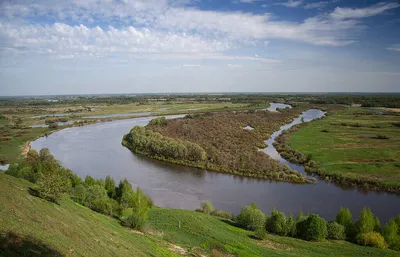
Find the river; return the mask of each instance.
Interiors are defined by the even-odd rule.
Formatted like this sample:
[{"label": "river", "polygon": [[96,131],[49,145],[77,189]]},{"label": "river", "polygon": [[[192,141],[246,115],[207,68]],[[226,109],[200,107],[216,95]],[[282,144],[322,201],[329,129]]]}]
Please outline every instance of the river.
[{"label": "river", "polygon": [[[255,202],[265,213],[269,213],[274,206],[279,210],[296,214],[300,209],[305,213],[311,212],[317,213],[326,219],[331,220],[335,217],[340,207],[349,207],[355,218],[364,206],[368,207],[384,221],[400,213],[400,197],[396,195],[377,192],[367,192],[354,188],[341,188],[332,183],[317,179],[317,184],[308,184],[302,185],[247,178],[207,171],[166,163],[135,155],[129,150],[121,145],[121,138],[135,125],[145,126],[153,117],[146,117],[93,124],[81,127],[68,128],[33,141],[31,145],[33,149],[49,148],[51,152],[62,164],[82,177],[89,175],[95,178],[105,178],[108,174],[118,181],[126,177],[135,187],[140,186],[154,201],[156,205],[171,208],[194,209],[199,208],[201,202],[205,200],[211,201],[215,208],[232,212],[237,214],[243,206]],[[292,164],[281,158],[271,144],[280,131],[274,133],[268,141],[268,147],[264,150],[273,157],[303,173],[303,167]],[[302,116],[306,122],[319,117],[324,113],[318,110],[309,110],[290,124],[283,126],[282,129],[287,129],[294,124],[300,122]],[[184,115],[171,115],[166,118],[178,118]]]}]

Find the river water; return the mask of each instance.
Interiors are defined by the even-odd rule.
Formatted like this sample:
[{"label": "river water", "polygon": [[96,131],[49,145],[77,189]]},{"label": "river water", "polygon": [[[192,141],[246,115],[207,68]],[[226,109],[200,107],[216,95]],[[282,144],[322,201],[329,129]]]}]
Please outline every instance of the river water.
[{"label": "river water", "polygon": [[[171,208],[194,209],[198,208],[203,200],[210,200],[215,208],[238,213],[243,206],[255,202],[267,214],[274,207],[287,213],[297,213],[300,209],[305,213],[312,212],[320,215],[329,220],[334,219],[340,207],[349,207],[354,216],[358,216],[359,212],[364,206],[368,207],[384,221],[400,213],[400,196],[376,192],[365,192],[355,188],[342,188],[326,181],[318,180],[316,184],[301,185],[242,177],[206,171],[162,162],[141,156],[137,156],[121,145],[121,138],[135,125],[145,126],[153,117],[147,117],[93,124],[81,127],[68,128],[33,141],[31,145],[33,149],[49,148],[51,152],[62,164],[82,177],[89,175],[95,178],[105,178],[108,174],[118,181],[126,177],[135,187],[140,186],[154,201],[156,205]],[[267,142],[268,146],[264,151],[274,158],[304,173],[303,167],[286,162],[281,158],[272,145],[273,139],[281,132],[275,132]],[[285,125],[281,129],[287,129],[292,125],[301,121],[301,117],[306,121],[321,117],[324,113],[318,110],[309,110],[289,125]],[[167,118],[178,118],[184,115],[172,115]]]}]

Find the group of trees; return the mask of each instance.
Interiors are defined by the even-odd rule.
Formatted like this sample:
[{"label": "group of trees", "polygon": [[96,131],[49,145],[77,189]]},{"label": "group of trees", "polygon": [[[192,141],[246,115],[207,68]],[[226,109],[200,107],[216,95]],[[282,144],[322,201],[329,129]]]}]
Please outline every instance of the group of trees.
[{"label": "group of trees", "polygon": [[389,248],[395,250],[400,250],[400,215],[390,221],[382,228],[378,217],[374,217],[374,215],[370,209],[364,208],[361,212],[358,219],[354,223],[350,210],[345,208],[341,208],[334,221],[328,222],[316,214],[303,215],[301,211],[295,219],[291,213],[288,218],[284,213],[279,211],[274,208],[269,216],[266,216],[258,207],[254,202],[252,205],[243,207],[240,213],[234,220],[242,227],[255,232],[255,236],[262,240],[267,232],[282,236],[294,237],[309,241],[322,241],[326,239],[339,240],[345,240],[362,245],[383,248]]},{"label": "group of trees", "polygon": [[147,154],[151,156],[158,156],[166,158],[170,158],[176,160],[185,160],[197,162],[200,161],[204,161],[206,158],[206,153],[204,149],[196,143],[192,143],[187,141],[169,138],[164,136],[145,127],[135,126],[128,134],[124,136],[123,140],[123,144],[127,147],[136,152]]},{"label": "group of trees", "polygon": [[[145,127],[134,127],[123,139],[122,143],[134,152],[144,154],[157,159],[203,168],[214,171],[230,173],[237,175],[298,183],[313,182],[286,166],[281,166],[278,162],[259,150],[266,147],[264,142],[274,131],[279,129],[283,124],[287,123],[300,114],[303,109],[295,108],[276,113],[264,111],[250,112],[237,112],[211,113],[191,115],[181,119],[164,120],[166,118],[158,118],[153,120]],[[249,131],[242,128],[250,125],[255,130]]]},{"label": "group of trees", "polygon": [[118,218],[120,218],[123,210],[128,209],[132,211],[131,215],[125,219],[122,219],[122,224],[137,229],[142,229],[146,224],[148,211],[153,205],[151,198],[147,197],[141,189],[134,190],[129,182],[125,179],[119,182],[118,187],[113,178],[107,176],[105,180],[101,179],[95,179],[90,176],[88,176],[83,180],[71,171],[63,167],[50,153],[48,149],[44,148],[38,153],[34,150],[30,150],[25,160],[19,162],[10,166],[6,173],[15,177],[22,178],[36,184],[31,190],[35,195],[50,201],[56,202],[64,195],[69,194],[74,201],[100,213]]}]

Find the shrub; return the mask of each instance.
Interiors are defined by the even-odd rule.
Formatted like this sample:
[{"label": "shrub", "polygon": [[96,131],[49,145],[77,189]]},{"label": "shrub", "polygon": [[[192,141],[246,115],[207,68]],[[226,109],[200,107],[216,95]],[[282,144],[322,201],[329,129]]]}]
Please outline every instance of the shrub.
[{"label": "shrub", "polygon": [[228,212],[216,209],[214,210],[210,213],[211,215],[227,219],[231,219],[232,218],[232,214]]},{"label": "shrub", "polygon": [[256,229],[254,233],[254,237],[260,240],[266,239],[265,238],[267,234],[264,228],[265,227],[260,227]]},{"label": "shrub", "polygon": [[345,228],[344,226],[339,224],[336,222],[329,222],[327,225],[327,229],[328,233],[327,238],[329,239],[340,240],[344,240],[345,238]]},{"label": "shrub", "polygon": [[72,174],[71,180],[72,186],[72,187],[76,187],[77,186],[83,184],[83,180],[77,175],[76,174]]},{"label": "shrub", "polygon": [[147,222],[147,221],[146,217],[138,215],[137,213],[132,213],[132,214],[122,221],[122,225],[125,226],[135,229],[139,230],[143,230]]},{"label": "shrub", "polygon": [[85,183],[87,187],[91,187],[95,185],[96,183],[95,179],[90,176],[86,176],[85,179]]},{"label": "shrub", "polygon": [[362,233],[357,236],[357,243],[361,245],[368,246],[376,247],[378,248],[385,249],[387,248],[387,244],[383,236],[377,232],[368,232],[366,233]]},{"label": "shrub", "polygon": [[54,122],[50,123],[49,122],[48,127],[51,129],[57,129],[59,127],[58,123]]},{"label": "shrub", "polygon": [[95,211],[106,214],[110,213],[111,206],[109,206],[109,199],[105,190],[105,189],[98,185],[94,185],[87,190],[87,194],[84,203],[84,205]]},{"label": "shrub", "polygon": [[294,219],[292,214],[290,214],[288,219],[287,220],[286,227],[287,231],[286,234],[291,237],[294,237],[296,233],[296,223]]},{"label": "shrub", "polygon": [[209,214],[213,211],[213,207],[211,203],[212,202],[206,201],[205,201],[201,203],[201,206],[200,211],[204,213]]},{"label": "shrub", "polygon": [[274,209],[272,212],[271,216],[267,218],[266,225],[266,230],[271,233],[279,235],[285,235],[287,231],[287,226],[286,222],[287,222],[285,214]]},{"label": "shrub", "polygon": [[238,224],[239,224],[246,229],[255,231],[256,229],[261,227],[264,228],[265,222],[265,215],[258,207],[254,202],[252,205],[243,207],[237,219]]},{"label": "shrub", "polygon": [[372,138],[377,139],[381,139],[386,140],[384,139],[389,139],[389,137],[385,135],[381,134],[378,134]]},{"label": "shrub", "polygon": [[374,224],[374,231],[376,232],[380,232],[381,230],[381,225],[380,221],[378,217],[375,217]]},{"label": "shrub", "polygon": [[164,117],[158,117],[160,118],[156,118],[152,120],[151,120],[149,124],[151,125],[155,125],[166,126],[168,124],[168,120]]},{"label": "shrub", "polygon": [[296,235],[300,238],[309,241],[321,241],[325,239],[327,235],[327,225],[325,220],[320,217],[316,214],[311,214],[304,220],[297,223],[296,228]]},{"label": "shrub", "polygon": [[400,250],[400,242],[399,227],[395,220],[393,219],[392,219],[383,227],[382,232],[382,234],[385,240],[388,244],[390,249],[396,250]]}]

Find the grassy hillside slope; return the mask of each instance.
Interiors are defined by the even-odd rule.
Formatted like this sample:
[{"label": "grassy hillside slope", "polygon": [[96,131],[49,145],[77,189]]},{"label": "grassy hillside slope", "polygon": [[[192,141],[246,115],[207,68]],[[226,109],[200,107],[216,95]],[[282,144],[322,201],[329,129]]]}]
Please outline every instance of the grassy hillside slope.
[{"label": "grassy hillside slope", "polygon": [[[118,221],[92,211],[66,198],[60,201],[60,206],[29,195],[28,190],[32,183],[0,173],[0,256],[43,256],[176,256],[180,253],[189,256],[353,256],[400,256],[399,252],[359,246],[342,241],[328,241],[320,243],[308,242],[291,238],[268,235],[266,239],[262,241],[252,239],[252,232],[243,230],[215,217],[192,211],[154,208],[149,212],[150,224],[149,233],[142,234],[120,226]],[[7,235],[10,231],[14,235]]]}]

